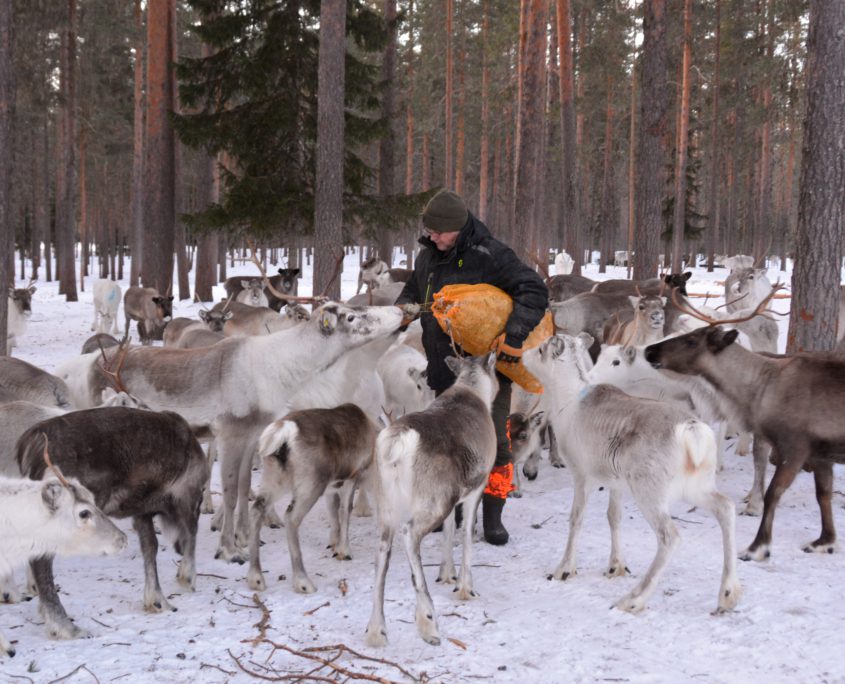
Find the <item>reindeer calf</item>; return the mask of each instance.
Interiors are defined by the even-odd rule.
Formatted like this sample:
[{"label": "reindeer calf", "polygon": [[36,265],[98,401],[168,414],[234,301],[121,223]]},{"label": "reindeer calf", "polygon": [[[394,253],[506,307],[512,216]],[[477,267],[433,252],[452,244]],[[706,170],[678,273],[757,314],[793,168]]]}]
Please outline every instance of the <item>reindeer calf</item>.
[{"label": "reindeer calf", "polygon": [[630,396],[610,385],[589,385],[586,377],[585,350],[592,341],[586,336],[573,337],[563,335],[551,337],[539,347],[528,351],[523,357],[526,368],[540,379],[558,410],[552,420],[556,432],[565,445],[563,454],[573,478],[574,490],[568,541],[563,558],[551,577],[564,581],[576,574],[576,543],[589,493],[599,484],[609,486],[610,497],[607,515],[611,530],[611,551],[607,577],[623,577],[627,569],[619,545],[622,489],[627,486],[657,538],[657,552],[644,578],[632,591],[616,603],[615,607],[633,613],[643,610],[680,538],[670,513],[670,505],[679,498],[712,511],[720,526],[723,540],[723,569],[717,604],[719,612],[733,609],[740,596],[741,588],[737,578],[734,535],[735,513],[733,503],[717,491],[715,486],[716,448],[712,430],[687,412],[669,405]]},{"label": "reindeer calf", "polygon": [[625,345],[644,345],[659,341],[664,335],[666,297],[651,295],[628,297],[633,308],[633,312],[618,312],[605,323],[603,334],[605,343],[612,345],[620,344]]},{"label": "reindeer calf", "polygon": [[31,304],[32,296],[36,291],[36,287],[31,283],[25,288],[9,288],[9,300],[8,304],[6,353],[10,355],[13,348],[17,346],[17,339],[24,334],[28,320],[32,314]]},{"label": "reindeer calf", "polygon": [[292,491],[292,499],[285,515],[285,525],[293,575],[293,589],[300,593],[312,593],[317,590],[304,568],[299,538],[299,525],[327,487],[331,487],[329,503],[331,526],[329,546],[338,560],[350,560],[348,534],[351,500],[356,484],[367,475],[373,456],[376,428],[361,409],[352,404],[344,404],[335,408],[295,411],[269,425],[260,436],[259,451],[264,467],[258,494],[251,508],[250,563],[247,581],[251,589],[264,590],[266,586],[260,563],[260,531],[265,514],[288,486]]},{"label": "reindeer calf", "polygon": [[124,295],[125,335],[128,339],[130,323],[133,320],[137,321],[138,334],[142,345],[150,345],[158,331],[172,318],[172,304],[174,297],[171,295],[161,296],[157,289],[133,286],[128,288]]},{"label": "reindeer calf", "polygon": [[[496,437],[490,409],[499,387],[495,374],[495,354],[467,359],[447,357],[446,362],[457,377],[454,385],[441,394],[426,410],[402,416],[379,434],[376,447],[377,485],[380,537],[376,568],[373,609],[366,632],[367,643],[372,646],[384,646],[387,640],[383,606],[385,582],[394,534],[399,529],[408,556],[417,597],[416,622],[419,634],[429,644],[438,645],[440,641],[433,605],[427,586],[420,554],[421,540],[439,525],[443,525],[443,557],[437,581],[448,583],[457,582],[458,598],[466,600],[474,597],[471,573],[471,551],[475,512],[495,459]],[[460,576],[456,578],[452,547],[455,527],[453,508],[460,502],[465,510],[463,552]]]},{"label": "reindeer calf", "polygon": [[[95,555],[117,553],[126,547],[127,541],[125,534],[117,528],[95,504],[93,495],[74,478],[66,479],[57,470],[55,475],[48,473],[43,481],[36,482],[29,480],[0,477],[0,527],[3,531],[3,542],[0,546],[0,575],[10,575],[16,566],[36,557],[51,558],[55,555]],[[15,650],[7,639],[0,632],[0,648],[7,656],[15,656]]]},{"label": "reindeer calf", "polygon": [[242,304],[255,307],[269,307],[269,301],[264,292],[264,286],[261,278],[253,278],[241,281],[241,290],[237,295],[235,301]]},{"label": "reindeer calf", "polygon": [[[17,459],[21,472],[34,480],[43,476],[45,464],[41,456],[48,437],[54,462],[89,488],[103,512],[116,517],[131,517],[139,537],[145,570],[144,609],[150,612],[174,610],[161,590],[156,563],[158,545],[152,517],[159,515],[163,526],[176,537],[174,548],[182,557],[177,575],[180,585],[193,591],[195,580],[195,545],[202,490],[209,476],[205,456],[186,421],[174,413],[145,411],[131,408],[111,407],[77,411],[41,422],[25,432],[18,442]],[[68,617],[56,591],[51,556],[34,559],[30,564],[39,593],[42,614],[50,634],[57,638],[75,638],[84,634]]]}]

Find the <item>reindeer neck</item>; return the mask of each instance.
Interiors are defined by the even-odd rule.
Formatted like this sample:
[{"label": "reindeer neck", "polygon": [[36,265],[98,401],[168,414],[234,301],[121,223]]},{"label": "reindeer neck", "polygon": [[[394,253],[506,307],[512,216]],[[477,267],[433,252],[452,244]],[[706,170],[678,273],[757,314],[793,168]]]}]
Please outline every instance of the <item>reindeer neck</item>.
[{"label": "reindeer neck", "polygon": [[768,377],[774,370],[775,365],[774,361],[746,349],[737,344],[732,344],[716,355],[708,354],[699,361],[696,370],[720,392],[730,399],[738,406],[743,406],[752,401],[757,392],[762,391]]}]

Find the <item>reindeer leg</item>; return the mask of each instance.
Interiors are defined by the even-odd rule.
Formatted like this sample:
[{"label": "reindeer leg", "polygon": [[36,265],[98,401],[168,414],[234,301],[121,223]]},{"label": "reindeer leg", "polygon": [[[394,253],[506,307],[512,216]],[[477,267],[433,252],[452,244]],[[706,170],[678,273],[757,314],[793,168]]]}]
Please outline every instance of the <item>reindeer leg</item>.
[{"label": "reindeer leg", "polygon": [[343,483],[337,496],[338,500],[337,524],[339,533],[338,543],[333,547],[333,557],[342,561],[351,560],[351,556],[349,546],[349,529],[352,500],[356,484],[353,480],[346,480]]},{"label": "reindeer leg", "polygon": [[754,468],[754,478],[752,487],[746,498],[747,504],[741,515],[756,516],[761,514],[763,510],[763,501],[765,489],[765,479],[768,459],[771,448],[760,435],[755,435],[752,448]]},{"label": "reindeer leg", "polygon": [[790,486],[809,455],[809,444],[786,444],[772,445],[776,452],[781,459],[776,467],[775,472],[765,494],[763,515],[755,538],[749,547],[739,555],[740,559],[761,561],[769,557],[774,515],[778,503],[782,495]]},{"label": "reindeer leg", "polygon": [[621,501],[621,492],[612,486],[609,493],[609,500],[607,514],[611,536],[611,550],[609,564],[605,576],[610,578],[623,576],[629,571],[623,559],[619,537],[619,528],[621,521],[622,514]]},{"label": "reindeer leg", "polygon": [[417,599],[416,608],[416,622],[419,633],[423,640],[432,645],[440,645],[439,633],[434,612],[434,606],[428,590],[420,554],[421,541],[424,534],[416,522],[412,521],[404,524],[401,532],[406,552],[412,572],[412,577]]},{"label": "reindeer leg", "polygon": [[195,591],[196,569],[196,543],[198,523],[198,513],[184,511],[180,517],[180,532],[177,549],[181,556],[177,573],[177,582],[183,587],[191,591]]},{"label": "reindeer leg", "polygon": [[68,616],[59,598],[54,580],[53,569],[53,556],[43,556],[30,561],[30,566],[32,570],[39,596],[39,611],[45,622],[50,637],[54,639],[90,638],[91,634],[75,625]]},{"label": "reindeer leg", "polygon": [[[211,491],[211,480],[210,477],[203,491],[203,497],[200,511],[204,514],[214,514],[214,509]],[[213,438],[208,442],[207,449],[208,472],[211,473],[217,456],[216,442]],[[214,526],[211,527],[214,531]]]},{"label": "reindeer leg", "polygon": [[815,459],[812,464],[816,489],[816,497],[820,510],[822,527],[820,537],[816,540],[804,546],[803,551],[810,553],[834,553],[835,549],[836,533],[832,510],[833,476],[833,468],[832,463]]},{"label": "reindeer leg", "polygon": [[658,547],[657,552],[644,578],[631,592],[616,603],[614,607],[628,612],[635,613],[642,611],[645,607],[647,601],[657,584],[671,555],[677,546],[680,540],[677,530],[665,505],[657,505],[651,500],[642,501],[642,497],[636,497],[641,510],[657,536]]},{"label": "reindeer leg", "polygon": [[557,468],[565,468],[565,462],[560,453],[560,446],[558,443],[553,427],[548,424],[547,429],[549,449],[549,458],[552,465]]},{"label": "reindeer leg", "polygon": [[387,642],[386,627],[383,608],[384,604],[384,592],[386,575],[390,560],[394,530],[382,523],[380,533],[380,540],[376,560],[376,569],[375,584],[373,594],[373,608],[366,632],[366,643],[372,647],[384,647]]},{"label": "reindeer leg", "polygon": [[16,653],[15,649],[12,645],[5,637],[1,631],[0,633],[0,650],[8,656],[10,657],[14,657]]},{"label": "reindeer leg", "polygon": [[563,558],[552,575],[548,579],[566,580],[577,573],[575,557],[577,536],[582,525],[584,509],[588,499],[587,482],[582,476],[573,471],[573,500],[570,518],[569,533]]},{"label": "reindeer leg", "polygon": [[220,440],[219,448],[221,464],[221,477],[223,496],[221,536],[215,558],[221,559],[227,562],[236,562],[242,564],[245,560],[235,545],[234,538],[234,515],[238,497],[238,476],[241,464],[241,460],[245,458],[244,452],[228,440]]},{"label": "reindeer leg", "polygon": [[331,549],[333,553],[333,557],[336,557],[336,549],[339,544],[340,538],[340,516],[339,512],[341,504],[341,494],[340,490],[343,485],[344,481],[337,480],[330,483],[326,490],[325,497],[328,513],[330,528],[330,532],[329,541],[326,548]]},{"label": "reindeer leg", "polygon": [[251,528],[249,548],[249,568],[247,578],[248,587],[256,591],[263,591],[267,588],[263,574],[260,561],[260,533],[265,513],[268,506],[268,501],[272,501],[272,493],[268,492],[268,494],[260,493],[251,506]]},{"label": "reindeer leg", "polygon": [[455,525],[454,506],[448,512],[442,523],[442,533],[441,538],[442,558],[436,583],[453,584],[458,580],[453,558]]},{"label": "reindeer leg", "polygon": [[0,579],[0,602],[11,604],[20,602],[22,596],[15,585],[14,571],[10,570],[8,574],[4,574]]},{"label": "reindeer leg", "polygon": [[144,609],[148,612],[162,612],[166,610],[172,611],[176,610],[167,600],[163,594],[160,585],[157,570],[156,558],[158,547],[158,542],[152,520],[153,515],[141,515],[133,517],[133,525],[138,535],[144,562],[145,577],[144,598]]},{"label": "reindeer leg", "polygon": [[249,543],[249,501],[253,456],[257,451],[258,434],[253,434],[242,444],[245,448],[238,472],[237,500],[235,524],[235,545],[239,548],[245,548]]},{"label": "reindeer leg", "polygon": [[724,561],[716,613],[722,613],[732,610],[738,602],[742,594],[742,588],[736,573],[736,553],[735,530],[736,515],[734,503],[727,497],[714,490],[700,496],[697,501],[691,501],[710,511],[716,518],[721,530],[722,536]]},{"label": "reindeer leg", "polygon": [[458,594],[458,599],[467,600],[478,597],[474,590],[471,570],[472,540],[478,506],[486,483],[486,481],[477,490],[466,497],[463,504],[467,519],[464,523],[463,531],[462,562],[458,585],[455,590]]},{"label": "reindeer leg", "polygon": [[285,517],[285,525],[293,575],[293,589],[299,593],[312,593],[316,592],[316,587],[307,575],[303,562],[298,532],[301,522],[322,494],[325,488],[325,482],[313,481],[314,482],[300,483],[294,487],[293,499],[287,509]]}]

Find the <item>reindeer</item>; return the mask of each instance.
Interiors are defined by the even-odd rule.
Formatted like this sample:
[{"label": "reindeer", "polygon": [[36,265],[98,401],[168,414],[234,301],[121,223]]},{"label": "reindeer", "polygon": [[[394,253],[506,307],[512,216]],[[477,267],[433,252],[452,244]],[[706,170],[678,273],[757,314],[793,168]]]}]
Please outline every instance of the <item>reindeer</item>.
[{"label": "reindeer", "polygon": [[[388,336],[398,329],[405,314],[397,307],[352,308],[338,303],[326,303],[309,322],[270,335],[228,338],[210,347],[191,349],[154,348],[142,347],[129,350],[119,372],[124,386],[156,410],[170,410],[180,413],[194,428],[206,430],[213,435],[220,458],[224,500],[222,530],[217,558],[244,563],[245,557],[240,548],[248,540],[248,512],[247,499],[252,460],[261,431],[276,418],[285,413],[287,402],[318,369],[328,369],[349,350]],[[104,385],[105,379],[90,358],[87,366],[85,382],[87,401],[92,402]],[[235,510],[239,498],[237,541],[235,533]],[[79,363],[74,372],[81,373],[86,367]]]},{"label": "reindeer", "polygon": [[[387,639],[383,608],[385,580],[395,531],[400,530],[411,567],[413,583],[417,595],[416,622],[419,634],[429,644],[438,645],[440,641],[433,605],[427,586],[420,555],[422,538],[441,524],[443,528],[443,558],[437,580],[444,583],[457,582],[458,597],[464,601],[475,597],[471,574],[471,549],[475,512],[495,459],[496,436],[490,410],[498,389],[495,373],[495,354],[472,358],[446,357],[447,364],[457,377],[454,385],[444,392],[424,411],[403,416],[384,429],[377,438],[376,457],[380,540],[377,558],[373,609],[366,632],[367,643],[372,646],[384,646]],[[461,502],[468,518],[464,522],[463,556],[460,575],[456,578],[452,552],[455,524],[452,510]]]},{"label": "reindeer", "polygon": [[[56,555],[97,555],[118,553],[127,546],[126,535],[114,525],[96,505],[90,491],[74,478],[67,479],[55,468],[38,482],[25,479],[0,477],[0,527],[3,531],[3,542],[0,548],[0,575],[10,575],[15,566],[36,557],[52,557]],[[7,639],[0,632],[0,651],[11,657],[15,655],[15,650]],[[49,459],[45,448],[42,458]]]},{"label": "reindeer", "polygon": [[687,296],[686,284],[692,276],[692,271],[682,273],[664,274],[658,278],[654,278],[642,280],[612,279],[595,283],[592,291],[610,293],[634,295],[656,295],[661,296],[667,291],[675,289],[682,295]]},{"label": "reindeer", "polygon": [[574,262],[571,256],[565,250],[558,253],[555,257],[555,275],[570,275],[573,269]]},{"label": "reindeer", "polygon": [[62,379],[20,359],[0,356],[0,404],[8,402],[22,400],[42,405],[70,409],[73,404],[70,391],[67,385]]},{"label": "reindeer", "polygon": [[138,334],[142,345],[147,346],[151,344],[158,330],[172,319],[172,304],[174,297],[168,293],[164,296],[160,295],[157,289],[133,286],[128,288],[124,296],[125,329],[124,334],[128,338],[130,323],[133,320],[137,321]]},{"label": "reindeer", "polygon": [[425,356],[415,348],[403,342],[398,341],[378,359],[376,369],[384,387],[385,401],[383,406],[386,411],[397,416],[424,410],[434,398],[434,392],[427,385],[427,362]]},{"label": "reindeer", "polygon": [[807,552],[834,553],[836,536],[832,512],[833,463],[845,463],[845,435],[842,418],[845,413],[845,363],[831,355],[806,353],[782,358],[774,358],[748,351],[735,344],[737,331],[711,326],[646,347],[645,357],[654,367],[688,375],[700,375],[714,385],[732,405],[741,419],[772,446],[775,472],[765,493],[762,520],[754,540],[740,556],[744,560],[762,560],[769,557],[775,509],[781,497],[802,467],[810,465],[814,473],[817,499],[821,513],[822,529],[819,538],[802,547]]},{"label": "reindeer", "polygon": [[241,281],[242,290],[238,293],[235,301],[239,303],[254,307],[269,307],[269,302],[268,298],[264,293],[264,287],[261,278],[252,278],[250,279]]},{"label": "reindeer", "polygon": [[[297,292],[299,268],[279,268],[277,274],[268,278],[269,285],[265,281],[263,292],[269,302],[263,306],[268,306],[278,313],[289,301],[287,296],[295,296]],[[244,287],[244,282],[249,282],[242,276],[234,276],[227,279],[223,284],[228,298],[236,299]],[[248,278],[266,277],[263,271],[263,266],[260,266],[262,276],[251,276]]]},{"label": "reindeer", "polygon": [[392,283],[407,283],[413,273],[413,269],[395,268],[388,267],[387,263],[377,257],[371,257],[364,261],[361,265],[359,273],[358,287],[356,294],[360,291],[363,285],[367,285],[368,290],[374,290],[385,286]]},{"label": "reindeer", "polygon": [[580,294],[591,291],[596,286],[596,281],[584,276],[569,274],[559,275],[548,278],[546,282],[549,290],[549,297],[551,302],[564,302]]},{"label": "reindeer", "polygon": [[629,300],[633,308],[633,313],[629,312],[625,314],[618,312],[605,323],[603,333],[605,344],[643,345],[658,341],[664,337],[665,314],[664,310],[668,298],[652,295],[644,296],[629,296]]},{"label": "reindeer", "polygon": [[121,299],[121,290],[120,285],[113,281],[106,279],[98,279],[93,285],[94,320],[91,326],[91,331],[99,333],[118,333],[118,328],[117,314]]},{"label": "reindeer", "polygon": [[32,296],[38,289],[33,285],[34,279],[24,288],[9,288],[9,296],[7,326],[6,354],[10,356],[12,349],[19,345],[17,341],[25,332],[28,321],[32,314],[31,302]]},{"label": "reindeer", "polygon": [[351,306],[371,305],[380,306],[385,306],[394,304],[406,285],[401,282],[391,282],[366,293],[356,294],[346,302]]},{"label": "reindeer", "polygon": [[680,538],[670,515],[670,506],[677,498],[705,508],[715,516],[721,529],[723,541],[723,569],[717,604],[719,613],[733,609],[740,596],[741,588],[735,572],[734,507],[731,501],[717,491],[715,486],[716,448],[712,430],[688,412],[670,405],[630,396],[610,385],[590,385],[587,376],[586,350],[592,342],[587,335],[551,337],[538,348],[527,351],[522,357],[526,368],[540,379],[557,410],[552,420],[556,433],[564,443],[563,455],[573,479],[574,491],[569,533],[565,554],[551,577],[564,581],[576,574],[576,542],[589,494],[598,483],[609,487],[610,497],[607,515],[611,530],[611,551],[607,577],[622,577],[627,570],[619,544],[622,489],[627,486],[657,538],[658,550],[644,578],[632,591],[615,604],[616,608],[634,613],[643,610]]},{"label": "reindeer", "polygon": [[226,337],[260,335],[267,335],[296,326],[298,319],[287,315],[281,315],[276,311],[268,307],[251,306],[234,301],[227,304],[222,302],[214,305],[209,315],[225,315],[223,333]]},{"label": "reindeer", "polygon": [[[89,489],[105,514],[117,517],[131,517],[139,537],[145,571],[144,610],[158,612],[175,610],[167,600],[160,587],[156,564],[158,544],[152,518],[158,516],[164,528],[175,536],[174,548],[182,557],[177,574],[179,585],[193,591],[195,584],[195,545],[202,490],[209,477],[205,456],[186,421],[176,414],[119,407],[107,407],[73,412],[38,423],[23,434],[18,442],[16,459],[22,473],[34,480],[42,477],[45,467],[41,454],[48,440],[52,447],[52,459],[67,473],[75,477]],[[54,584],[52,555],[30,560],[40,600],[40,609],[51,636],[66,639],[84,636],[84,632],[72,623],[61,603]]]},{"label": "reindeer", "polygon": [[352,496],[357,483],[366,476],[373,459],[376,431],[375,425],[360,408],[352,404],[344,404],[334,408],[295,411],[272,423],[261,434],[258,451],[264,466],[259,491],[251,510],[250,563],[247,581],[252,589],[262,591],[266,588],[260,562],[260,531],[265,514],[288,486],[292,491],[292,499],[285,516],[285,525],[293,575],[293,589],[300,593],[312,593],[317,590],[304,568],[299,540],[299,525],[327,487],[331,487],[330,509],[331,531],[329,546],[338,560],[350,560],[348,532]]}]

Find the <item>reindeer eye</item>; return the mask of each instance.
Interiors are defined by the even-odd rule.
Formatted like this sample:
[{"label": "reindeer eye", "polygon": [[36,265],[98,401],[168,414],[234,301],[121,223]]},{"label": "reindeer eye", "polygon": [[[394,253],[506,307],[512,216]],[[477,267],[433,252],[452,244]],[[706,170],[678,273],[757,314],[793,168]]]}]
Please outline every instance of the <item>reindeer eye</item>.
[{"label": "reindeer eye", "polygon": [[348,322],[351,322],[355,320],[355,315],[353,314],[348,314],[347,317],[346,316]]},{"label": "reindeer eye", "polygon": [[89,519],[92,515],[91,511],[87,509],[84,509],[80,511],[79,515],[80,519],[85,520]]},{"label": "reindeer eye", "polygon": [[621,360],[616,359],[615,361],[614,359],[611,365],[614,366],[619,366],[621,362],[619,361]]}]

